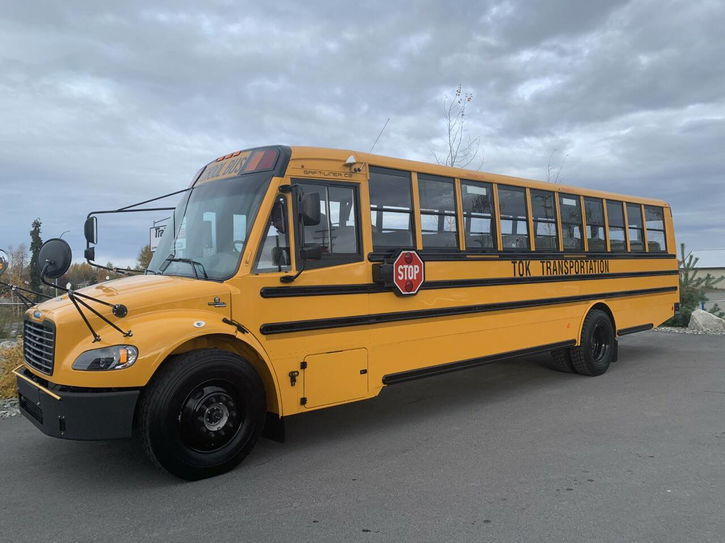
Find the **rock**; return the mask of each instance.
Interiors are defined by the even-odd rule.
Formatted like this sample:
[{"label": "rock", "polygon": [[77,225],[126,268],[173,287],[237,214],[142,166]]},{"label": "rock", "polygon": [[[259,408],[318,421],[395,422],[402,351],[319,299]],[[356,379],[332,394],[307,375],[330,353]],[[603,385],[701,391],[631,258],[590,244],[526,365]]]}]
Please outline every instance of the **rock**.
[{"label": "rock", "polygon": [[707,332],[712,332],[721,333],[725,332],[725,320],[714,315],[706,311],[697,308],[692,314],[688,327],[689,329]]},{"label": "rock", "polygon": [[18,403],[17,399],[7,399],[5,400],[0,400],[0,419],[13,417],[19,414]]},{"label": "rock", "polygon": [[0,349],[7,349],[15,347],[18,343],[15,341],[3,341],[1,342],[0,343]]}]

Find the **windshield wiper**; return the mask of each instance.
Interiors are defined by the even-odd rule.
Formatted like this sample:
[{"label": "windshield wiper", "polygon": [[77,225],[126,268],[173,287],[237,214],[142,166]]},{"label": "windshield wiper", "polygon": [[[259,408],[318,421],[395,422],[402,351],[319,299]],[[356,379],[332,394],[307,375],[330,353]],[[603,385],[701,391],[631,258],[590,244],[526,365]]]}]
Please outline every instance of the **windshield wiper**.
[{"label": "windshield wiper", "polygon": [[199,266],[204,276],[204,279],[208,279],[208,275],[202,263],[192,259],[186,258],[178,258],[173,256],[171,253],[164,261],[159,268],[159,271],[163,274],[168,267],[172,262],[180,262],[187,263],[191,265],[196,279],[200,279],[197,270],[197,266]]}]

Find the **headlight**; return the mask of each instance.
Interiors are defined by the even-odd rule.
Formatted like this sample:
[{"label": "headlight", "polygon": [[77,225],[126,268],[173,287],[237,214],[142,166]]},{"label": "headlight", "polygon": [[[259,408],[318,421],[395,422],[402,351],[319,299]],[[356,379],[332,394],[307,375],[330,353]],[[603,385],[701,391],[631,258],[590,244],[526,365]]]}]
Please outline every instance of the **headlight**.
[{"label": "headlight", "polygon": [[138,356],[138,350],[135,346],[127,345],[118,345],[114,346],[87,351],[81,354],[74,362],[72,367],[76,370],[98,371],[127,368],[134,364]]}]

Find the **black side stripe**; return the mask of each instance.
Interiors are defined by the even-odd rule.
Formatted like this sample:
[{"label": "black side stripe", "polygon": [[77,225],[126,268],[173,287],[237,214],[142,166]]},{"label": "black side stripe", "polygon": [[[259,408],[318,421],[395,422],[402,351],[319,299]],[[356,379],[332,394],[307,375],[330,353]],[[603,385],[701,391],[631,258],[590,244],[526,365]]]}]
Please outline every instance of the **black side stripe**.
[{"label": "black side stripe", "polygon": [[570,303],[591,300],[675,292],[678,288],[674,286],[633,290],[539,299],[448,307],[430,309],[340,317],[271,323],[260,325],[260,332],[266,335],[315,330],[377,324],[436,317],[442,317],[536,307]]},{"label": "black side stripe", "polygon": [[[418,253],[424,261],[455,261],[492,260],[548,260],[552,259],[561,260],[565,259],[580,260],[625,259],[639,260],[644,259],[676,259],[676,254],[659,252],[641,253],[613,252],[582,253],[572,252],[541,252],[531,251],[523,252],[507,251],[503,252],[457,251],[448,251],[422,250]],[[381,262],[393,255],[394,251],[369,252],[367,256],[369,262]]]},{"label": "black side stripe", "polygon": [[[422,285],[421,290],[511,285],[573,281],[647,277],[679,275],[679,270],[661,270],[659,271],[629,272],[621,272],[602,274],[587,274],[552,276],[489,278],[484,278],[453,280],[427,281]],[[375,283],[365,284],[330,285],[278,287],[263,287],[260,291],[260,297],[267,298],[356,294],[368,294],[390,292],[392,290]]]},{"label": "black side stripe", "polygon": [[648,324],[645,324],[637,326],[630,327],[618,330],[617,335],[621,336],[649,330],[655,326],[651,323]]},{"label": "black side stripe", "polygon": [[507,352],[455,362],[436,365],[412,370],[384,375],[382,381],[384,385],[396,384],[427,377],[434,376],[470,368],[520,356],[539,353],[572,346],[576,344],[576,340],[570,340],[540,346]]},{"label": "black side stripe", "polygon": [[304,296],[339,295],[352,294],[366,294],[386,292],[393,292],[382,285],[372,283],[368,284],[353,284],[302,286],[280,287],[263,287],[260,291],[260,297],[265,298],[297,297]]}]

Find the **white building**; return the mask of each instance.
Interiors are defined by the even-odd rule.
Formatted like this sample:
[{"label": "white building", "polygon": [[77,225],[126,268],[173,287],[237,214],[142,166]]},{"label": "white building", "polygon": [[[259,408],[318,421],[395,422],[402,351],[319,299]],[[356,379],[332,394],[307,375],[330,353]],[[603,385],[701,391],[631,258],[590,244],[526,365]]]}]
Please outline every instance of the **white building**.
[{"label": "white building", "polygon": [[699,259],[695,267],[698,271],[696,277],[703,277],[708,273],[715,278],[722,277],[724,278],[715,286],[719,289],[725,289],[725,249],[718,249],[716,250],[700,250],[692,252],[693,256]]}]

